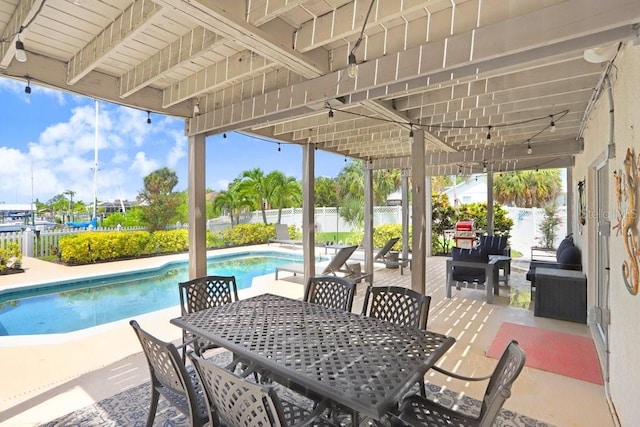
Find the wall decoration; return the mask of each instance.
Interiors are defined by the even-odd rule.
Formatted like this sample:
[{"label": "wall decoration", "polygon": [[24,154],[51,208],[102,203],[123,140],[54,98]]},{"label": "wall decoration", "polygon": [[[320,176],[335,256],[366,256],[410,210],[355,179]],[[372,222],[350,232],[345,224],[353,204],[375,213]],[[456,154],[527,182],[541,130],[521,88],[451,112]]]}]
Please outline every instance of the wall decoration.
[{"label": "wall decoration", "polygon": [[617,230],[617,235],[622,235],[624,245],[627,258],[622,262],[622,272],[624,284],[629,292],[633,295],[637,295],[640,285],[640,248],[638,240],[638,188],[640,172],[640,160],[636,158],[633,148],[628,148],[624,161],[624,168],[614,172],[615,191],[617,206],[617,222],[614,228]]},{"label": "wall decoration", "polygon": [[581,226],[586,225],[586,212],[585,191],[585,179],[582,180],[577,183],[578,189],[578,221]]}]

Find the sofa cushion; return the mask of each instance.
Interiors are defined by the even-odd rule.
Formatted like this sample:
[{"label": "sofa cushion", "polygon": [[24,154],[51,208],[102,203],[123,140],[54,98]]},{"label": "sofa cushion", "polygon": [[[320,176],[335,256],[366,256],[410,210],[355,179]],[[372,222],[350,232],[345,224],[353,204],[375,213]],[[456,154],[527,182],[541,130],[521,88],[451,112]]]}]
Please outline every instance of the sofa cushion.
[{"label": "sofa cushion", "polygon": [[576,266],[581,265],[581,254],[579,249],[575,245],[571,245],[564,249],[557,258],[557,262],[561,265],[561,268],[566,269],[571,269]]},{"label": "sofa cushion", "polygon": [[570,247],[574,246],[573,240],[572,237],[566,237],[560,244],[557,249],[556,252],[556,261],[560,262],[559,261],[560,254],[566,249]]},{"label": "sofa cushion", "polygon": [[507,240],[506,236],[497,236],[483,235],[482,237],[481,235],[478,247],[487,250],[489,255],[503,255],[504,251],[507,246]]},{"label": "sofa cushion", "polygon": [[[475,263],[487,264],[489,261],[489,253],[481,248],[475,248],[469,249],[454,247],[452,249],[452,260],[456,261],[477,262]],[[467,282],[472,282],[476,281],[480,283],[484,282],[486,279],[486,271],[484,268],[460,267],[453,267],[452,277],[454,281]]]}]

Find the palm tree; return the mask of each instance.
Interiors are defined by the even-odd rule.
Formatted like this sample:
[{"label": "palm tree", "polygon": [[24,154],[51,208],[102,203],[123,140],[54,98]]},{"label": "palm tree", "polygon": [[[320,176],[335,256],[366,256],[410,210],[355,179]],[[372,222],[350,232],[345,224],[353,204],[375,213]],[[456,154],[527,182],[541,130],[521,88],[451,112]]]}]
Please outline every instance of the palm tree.
[{"label": "palm tree", "polygon": [[254,207],[261,210],[264,223],[267,224],[266,211],[272,190],[269,185],[267,178],[264,173],[260,168],[255,168],[251,170],[245,171],[241,174],[241,179],[239,183],[239,190],[244,193],[246,197],[253,201]]},{"label": "palm tree", "polygon": [[391,169],[387,170],[383,169],[373,170],[373,190],[375,202],[378,205],[386,205],[387,197],[397,189],[399,188],[401,179],[400,169]]},{"label": "palm tree", "polygon": [[272,208],[278,208],[278,216],[277,223],[281,223],[282,208],[292,206],[300,206],[302,199],[302,190],[300,182],[296,178],[291,176],[287,177],[281,171],[274,171],[268,174],[267,177],[268,185],[271,190],[270,204]]},{"label": "palm tree", "polygon": [[501,204],[518,206],[530,208],[544,206],[555,200],[559,193],[561,184],[560,173],[559,169],[551,169],[540,171],[526,171],[502,173],[495,177],[494,186],[494,192],[496,200]]},{"label": "palm tree", "polygon": [[354,228],[361,230],[364,223],[364,202],[362,197],[357,195],[349,195],[344,200],[339,213],[344,220]]},{"label": "palm tree", "polygon": [[336,179],[325,177],[317,177],[314,182],[315,194],[314,198],[316,207],[331,206],[338,206],[338,185]]},{"label": "palm tree", "polygon": [[240,213],[244,207],[251,207],[251,201],[245,197],[243,192],[239,189],[238,182],[235,182],[230,184],[227,191],[222,191],[212,200],[213,207],[219,212],[227,211],[229,214],[232,226],[239,223],[239,219]]}]

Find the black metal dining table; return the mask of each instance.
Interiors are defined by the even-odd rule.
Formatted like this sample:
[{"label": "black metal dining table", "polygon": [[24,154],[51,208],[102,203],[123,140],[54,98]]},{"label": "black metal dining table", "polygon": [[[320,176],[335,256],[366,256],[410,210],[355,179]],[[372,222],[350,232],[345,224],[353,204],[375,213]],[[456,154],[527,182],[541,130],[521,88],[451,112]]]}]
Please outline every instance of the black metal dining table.
[{"label": "black metal dining table", "polygon": [[381,420],[454,343],[454,338],[429,331],[404,327],[373,318],[271,294],[264,294],[254,297],[185,315],[171,320],[171,323],[213,342],[231,351],[239,358],[248,361],[273,374],[274,378],[285,379],[317,395],[327,397],[361,415]]}]

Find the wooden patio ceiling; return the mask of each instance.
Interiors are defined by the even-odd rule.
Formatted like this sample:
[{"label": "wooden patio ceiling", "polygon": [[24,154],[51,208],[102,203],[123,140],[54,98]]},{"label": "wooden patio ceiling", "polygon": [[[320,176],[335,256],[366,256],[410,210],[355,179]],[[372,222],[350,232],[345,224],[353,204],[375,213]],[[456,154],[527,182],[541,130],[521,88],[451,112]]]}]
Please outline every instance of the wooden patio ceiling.
[{"label": "wooden patio ceiling", "polygon": [[[426,131],[426,175],[469,172],[572,166],[574,155],[582,150],[581,134],[590,105],[598,94],[606,64],[584,61],[585,49],[609,48],[614,55],[617,43],[638,40],[640,4],[637,0],[360,0],[0,0],[1,75],[159,113],[186,118],[188,134],[215,134],[234,130],[296,144],[314,144],[320,149],[365,160],[368,168],[411,168],[410,130],[420,127]],[[357,61],[357,75],[352,79],[346,71],[350,52]],[[28,60],[19,63],[15,56],[17,41],[23,42]]]}]

